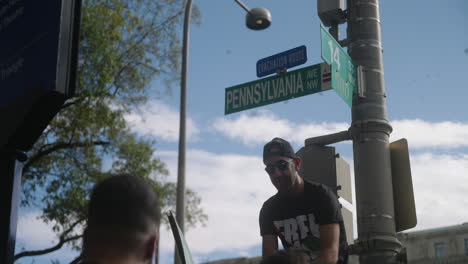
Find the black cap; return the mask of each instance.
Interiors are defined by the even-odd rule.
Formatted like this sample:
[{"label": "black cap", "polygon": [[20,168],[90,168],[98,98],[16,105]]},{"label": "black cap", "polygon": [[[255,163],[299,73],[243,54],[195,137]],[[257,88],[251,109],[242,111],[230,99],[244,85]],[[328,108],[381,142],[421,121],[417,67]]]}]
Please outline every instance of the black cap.
[{"label": "black cap", "polygon": [[267,157],[276,156],[282,156],[292,158],[296,158],[295,152],[294,151],[289,142],[281,138],[276,137],[266,144],[265,144],[263,152],[263,157],[264,161]]}]

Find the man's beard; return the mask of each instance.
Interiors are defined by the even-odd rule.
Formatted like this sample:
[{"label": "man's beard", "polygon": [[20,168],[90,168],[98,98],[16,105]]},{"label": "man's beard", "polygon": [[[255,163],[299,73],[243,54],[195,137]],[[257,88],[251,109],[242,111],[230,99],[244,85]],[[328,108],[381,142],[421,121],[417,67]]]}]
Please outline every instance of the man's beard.
[{"label": "man's beard", "polygon": [[278,180],[276,180],[274,184],[278,191],[278,192],[283,193],[287,193],[293,185],[293,177],[289,173],[287,174],[282,174]]}]

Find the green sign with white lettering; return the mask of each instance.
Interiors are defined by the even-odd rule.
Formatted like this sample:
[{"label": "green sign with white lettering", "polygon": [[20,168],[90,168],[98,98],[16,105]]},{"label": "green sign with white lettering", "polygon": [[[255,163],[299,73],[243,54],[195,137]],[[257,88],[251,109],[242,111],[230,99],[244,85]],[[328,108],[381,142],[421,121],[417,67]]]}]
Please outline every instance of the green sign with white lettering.
[{"label": "green sign with white lettering", "polygon": [[327,64],[323,63],[305,67],[300,69],[270,77],[234,86],[225,89],[225,115],[245,110],[290,99],[331,89],[330,72],[330,68]]},{"label": "green sign with white lettering", "polygon": [[332,87],[345,102],[351,107],[354,93],[357,93],[357,73],[356,66],[347,53],[326,29],[322,24],[321,27],[321,53],[322,59],[328,63],[331,67]]}]

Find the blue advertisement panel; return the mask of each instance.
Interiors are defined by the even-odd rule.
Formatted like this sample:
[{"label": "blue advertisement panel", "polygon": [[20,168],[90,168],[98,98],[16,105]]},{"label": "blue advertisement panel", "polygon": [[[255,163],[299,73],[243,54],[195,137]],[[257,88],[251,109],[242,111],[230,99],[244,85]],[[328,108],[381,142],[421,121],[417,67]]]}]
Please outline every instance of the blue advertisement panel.
[{"label": "blue advertisement panel", "polygon": [[58,0],[36,1],[6,0],[0,0],[0,95],[0,108],[6,107],[22,96],[38,96],[55,88],[57,60],[60,28],[62,1]]},{"label": "blue advertisement panel", "polygon": [[49,0],[45,1],[25,0],[0,0],[0,123],[3,127],[0,131],[0,147],[28,149],[59,110],[64,100],[73,94],[77,60],[81,0]]}]

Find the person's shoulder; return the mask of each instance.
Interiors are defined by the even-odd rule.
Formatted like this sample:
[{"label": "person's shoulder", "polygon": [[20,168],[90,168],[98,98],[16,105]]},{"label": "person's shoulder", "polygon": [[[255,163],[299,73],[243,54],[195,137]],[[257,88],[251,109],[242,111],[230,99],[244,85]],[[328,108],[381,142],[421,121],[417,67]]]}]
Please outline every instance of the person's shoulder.
[{"label": "person's shoulder", "polygon": [[311,189],[321,191],[331,191],[331,187],[330,189],[327,185],[317,182],[306,179],[304,179],[304,185],[306,189]]},{"label": "person's shoulder", "polygon": [[277,210],[275,210],[278,206],[278,199],[277,195],[274,195],[272,196],[264,202],[260,210],[260,219],[262,219],[264,217],[271,217],[271,214],[275,212]]},{"label": "person's shoulder", "polygon": [[278,203],[279,197],[278,193],[272,196],[264,202],[262,208],[273,206]]},{"label": "person's shoulder", "polygon": [[336,196],[336,195],[330,187],[324,184],[317,182],[312,181],[305,179],[304,180],[304,184],[306,192],[307,193],[318,195],[324,195],[328,196],[333,195],[331,196]]}]

